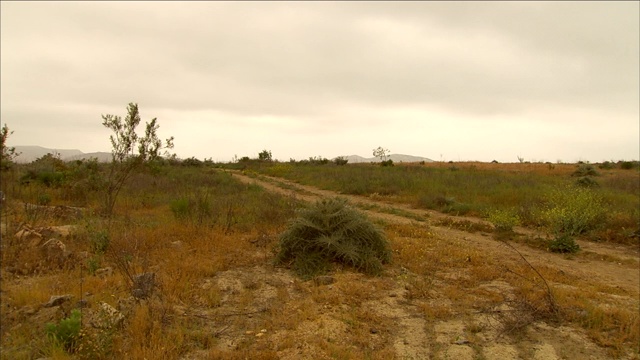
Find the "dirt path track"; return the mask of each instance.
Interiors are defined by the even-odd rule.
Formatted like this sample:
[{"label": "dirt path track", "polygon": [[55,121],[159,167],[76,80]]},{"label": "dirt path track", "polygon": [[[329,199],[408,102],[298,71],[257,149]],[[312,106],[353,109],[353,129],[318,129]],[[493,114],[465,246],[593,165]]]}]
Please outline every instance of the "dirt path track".
[{"label": "dirt path track", "polygon": [[[452,359],[461,360],[484,359],[490,360],[523,359],[543,360],[574,359],[604,360],[612,358],[607,349],[597,345],[584,329],[571,324],[549,324],[543,321],[535,321],[527,327],[525,333],[514,336],[503,336],[477,304],[461,305],[445,291],[448,280],[460,276],[460,268],[450,269],[446,266],[438,270],[440,284],[429,290],[429,296],[417,300],[412,297],[402,274],[407,269],[392,266],[388,277],[377,279],[351,272],[334,273],[336,284],[330,291],[339,293],[353,287],[374,287],[381,281],[388,281],[388,285],[371,293],[371,299],[359,305],[363,312],[390,325],[371,334],[366,345],[375,347],[380,341],[381,333],[392,346],[394,359]],[[413,224],[426,227],[434,236],[458,247],[463,246],[472,257],[490,261],[495,265],[508,268],[523,263],[519,255],[504,243],[493,239],[491,232],[469,232],[438,224],[457,222],[467,222],[490,225],[478,218],[451,216],[433,211],[415,209],[406,204],[400,204],[387,201],[383,198],[346,195],[302,185],[283,179],[264,176],[252,177],[233,171],[232,176],[242,182],[262,186],[267,190],[310,202],[329,197],[343,197],[366,213],[371,218],[379,219],[391,224]],[[582,291],[582,285],[595,289],[604,306],[623,307],[627,309],[639,309],[640,274],[638,249],[579,241],[584,253],[576,256],[565,256],[530,247],[521,243],[509,241],[534,267],[573,277],[571,284],[549,282],[552,287]],[[301,344],[313,344],[319,332],[340,338],[345,331],[344,313],[325,305],[318,320],[303,324],[295,330],[295,337]],[[321,349],[306,345],[295,350],[279,353],[280,359],[331,359]],[[515,289],[508,283],[497,278],[480,284],[473,290],[496,292],[506,297]],[[435,309],[441,307],[450,311],[447,316],[425,315],[424,309]],[[638,349],[630,347],[622,359],[638,359]],[[530,229],[516,228],[517,233],[532,237],[541,236]],[[289,336],[286,332],[279,332],[274,338]],[[256,277],[249,272],[245,269],[244,276]],[[407,276],[416,276],[408,271]]]},{"label": "dirt path track", "polygon": [[[540,250],[516,243],[510,243],[534,265],[547,265],[584,279],[593,279],[604,284],[608,284],[622,288],[638,297],[640,286],[640,266],[639,249],[628,247],[582,241],[578,241],[581,248],[594,254],[588,259],[574,259]],[[458,221],[462,220],[477,223],[490,224],[480,219],[471,217],[452,216],[433,211],[415,209],[405,204],[392,203],[359,196],[340,194],[336,192],[299,184],[280,178],[275,178],[262,175],[258,178],[247,176],[238,171],[231,171],[233,177],[245,183],[255,183],[270,191],[295,197],[308,202],[316,201],[322,198],[339,196],[345,198],[353,204],[361,204],[371,207],[393,209],[427,218],[426,224],[438,235],[445,238],[453,238],[463,240],[478,250],[491,253],[497,258],[506,258],[514,260],[519,256],[500,242],[493,239],[485,233],[471,233],[447,227],[433,225],[440,220],[447,219]],[[403,223],[419,223],[407,217],[372,210],[363,210],[368,216],[390,222]],[[516,228],[517,232],[529,235],[535,234],[532,230],[521,228]],[[612,257],[620,261],[611,261]],[[282,184],[285,188],[276,184]]]}]

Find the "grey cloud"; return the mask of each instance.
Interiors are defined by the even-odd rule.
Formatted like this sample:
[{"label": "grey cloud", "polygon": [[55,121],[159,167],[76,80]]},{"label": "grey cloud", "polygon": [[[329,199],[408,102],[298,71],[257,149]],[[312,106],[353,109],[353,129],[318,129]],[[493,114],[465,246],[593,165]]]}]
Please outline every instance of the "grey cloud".
[{"label": "grey cloud", "polygon": [[369,123],[367,113],[396,107],[433,108],[485,118],[497,115],[520,116],[535,108],[586,108],[637,116],[639,91],[638,3],[587,2],[583,3],[522,2],[488,3],[460,2],[189,2],[132,2],[26,3],[2,2],[2,83],[3,117],[8,113],[27,118],[23,110],[32,107],[44,109],[62,103],[103,112],[121,112],[129,101],[137,101],[147,110],[221,111],[241,116],[278,115],[292,117],[298,131],[322,128],[318,121],[335,127],[353,107],[365,109],[352,123]]},{"label": "grey cloud", "polygon": [[[342,99],[381,106],[406,105],[437,105],[461,111],[485,113],[516,112],[532,101],[609,106],[636,100],[637,91],[629,91],[637,82],[637,66],[632,66],[637,49],[637,32],[629,34],[628,6],[606,6],[602,4],[514,4],[426,3],[354,3],[350,4],[304,3],[204,3],[104,4],[98,3],[45,5],[48,9],[26,15],[52,25],[62,23],[61,33],[52,32],[54,50],[37,60],[44,62],[62,56],[61,66],[42,66],[30,81],[47,80],[40,90],[47,93],[59,86],[58,97],[72,96],[79,101],[91,101],[98,92],[104,97],[98,100],[122,103],[122,96],[144,100],[151,106],[215,108],[238,112],[295,115],[320,112]],[[485,50],[504,52],[492,54],[497,61],[492,65],[481,59]],[[513,57],[513,63],[501,64],[499,58]],[[42,44],[50,42],[44,33],[38,33]],[[404,26],[410,29],[405,33],[391,31]],[[52,18],[46,15],[53,11],[60,15]],[[612,66],[622,58],[624,66]],[[608,15],[623,19],[615,22]]]}]

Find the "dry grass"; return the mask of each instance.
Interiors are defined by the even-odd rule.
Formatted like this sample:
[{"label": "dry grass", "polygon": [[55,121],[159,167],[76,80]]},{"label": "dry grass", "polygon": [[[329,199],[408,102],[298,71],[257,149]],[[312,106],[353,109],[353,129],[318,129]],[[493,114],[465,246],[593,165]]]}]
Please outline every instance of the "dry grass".
[{"label": "dry grass", "polygon": [[[52,345],[43,335],[44,322],[61,320],[66,314],[53,314],[51,319],[35,316],[43,313],[40,307],[51,295],[74,294],[74,300],[61,309],[71,308],[82,297],[88,301],[87,315],[103,301],[117,308],[131,293],[130,274],[156,272],[158,283],[154,295],[147,300],[131,300],[131,305],[120,309],[128,315],[121,327],[112,332],[95,330],[86,339],[100,340],[101,350],[94,358],[161,359],[192,355],[199,359],[258,359],[295,358],[311,354],[326,358],[349,359],[386,359],[395,357],[394,338],[400,330],[397,319],[374,309],[384,303],[396,301],[406,314],[424,320],[431,329],[436,322],[464,319],[467,333],[484,333],[488,327],[475,316],[505,304],[510,306],[516,317],[554,322],[538,305],[545,303],[547,294],[528,264],[487,253],[461,240],[439,236],[424,223],[382,225],[392,247],[393,261],[380,277],[371,277],[336,268],[332,274],[336,281],[328,286],[298,280],[285,269],[275,268],[272,264],[277,237],[292,214],[286,199],[263,199],[254,187],[237,190],[253,194],[236,207],[237,221],[229,231],[220,221],[211,226],[194,226],[175,217],[168,206],[159,200],[167,190],[159,179],[157,193],[148,194],[144,201],[131,195],[118,204],[118,216],[109,224],[93,217],[77,222],[85,230],[64,241],[73,254],[88,253],[59,266],[34,266],[42,256],[34,249],[27,249],[15,240],[3,240],[1,297],[2,359],[26,359],[44,357],[55,359],[77,358]],[[609,285],[567,274],[544,264],[536,264],[535,268],[549,284],[560,311],[555,321],[584,329],[595,343],[608,349],[611,356],[623,355],[639,341],[638,295]],[[110,242],[106,253],[100,254],[90,247],[91,233],[103,229],[108,229]],[[114,275],[98,276],[89,274],[88,258],[115,270]],[[559,165],[551,169],[532,164],[535,172],[555,172],[570,171]],[[272,203],[258,213],[252,213],[257,198]],[[61,219],[37,218],[38,224],[61,224]],[[12,222],[26,221],[28,217],[17,209]],[[259,223],[260,214],[268,214],[272,220]],[[597,261],[585,253],[584,260]],[[513,304],[525,304],[529,307],[518,307]],[[472,225],[460,223],[466,229]]]},{"label": "dry grass", "polygon": [[497,163],[475,162],[456,162],[452,163],[436,162],[421,164],[412,164],[408,166],[420,166],[434,168],[444,168],[449,169],[452,165],[460,169],[473,170],[486,170],[507,172],[514,173],[532,173],[541,175],[566,176],[574,172],[576,168],[575,164],[555,164],[533,163]]}]

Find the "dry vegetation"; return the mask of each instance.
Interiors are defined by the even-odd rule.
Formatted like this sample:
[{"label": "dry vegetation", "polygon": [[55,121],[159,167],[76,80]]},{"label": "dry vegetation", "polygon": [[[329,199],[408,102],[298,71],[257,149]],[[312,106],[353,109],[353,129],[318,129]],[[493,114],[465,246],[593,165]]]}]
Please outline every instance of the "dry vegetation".
[{"label": "dry vegetation", "polygon": [[[162,163],[135,175],[131,184],[125,187],[110,219],[92,213],[101,203],[90,183],[91,163],[62,164],[52,160],[57,172],[66,174],[58,184],[46,184],[40,181],[20,182],[31,168],[21,165],[2,173],[2,187],[8,199],[2,206],[1,359],[70,358],[105,359],[427,359],[578,359],[639,358],[640,329],[638,284],[630,286],[579,272],[565,263],[594,268],[612,266],[627,272],[638,272],[637,240],[621,241],[620,227],[610,228],[610,237],[618,243],[618,252],[604,253],[593,247],[575,255],[554,254],[539,246],[525,246],[536,237],[518,228],[507,244],[492,238],[492,227],[477,219],[422,213],[397,205],[406,203],[418,206],[419,200],[403,190],[389,194],[363,193],[370,202],[359,205],[389,240],[393,257],[380,276],[369,276],[341,264],[333,264],[328,278],[300,279],[287,266],[274,266],[280,237],[305,201],[319,198],[311,188],[282,181],[264,182],[210,167]],[[410,178],[416,169],[444,167],[445,175],[467,171],[508,183],[518,172],[547,184],[565,181],[575,169],[576,165],[520,164],[455,164],[460,170],[452,171],[449,164],[415,165],[381,169]],[[623,213],[640,194],[630,183],[639,179],[637,170],[612,169],[598,177],[608,201],[621,198]],[[82,312],[81,333],[66,346],[47,333],[47,324],[59,324],[77,308]],[[343,182],[342,167],[376,179],[380,167],[366,166],[305,167],[322,187],[322,171]],[[24,203],[83,207],[82,216],[69,216],[61,206],[57,213],[45,207],[26,207]],[[295,167],[276,169],[261,165],[254,170],[294,178]],[[48,226],[75,225],[70,234],[47,231]],[[26,228],[43,235],[42,240],[15,235]],[[143,289],[138,274],[155,274],[148,289]],[[52,295],[72,295],[55,306],[47,305]],[[64,243],[64,251],[44,244],[51,237]],[[605,236],[608,228],[597,228],[581,237]],[[639,226],[621,214],[617,217],[623,226]],[[630,187],[630,191],[615,193],[609,189]],[[480,212],[474,200],[467,200],[473,211]],[[281,194],[265,190],[279,187]]]}]

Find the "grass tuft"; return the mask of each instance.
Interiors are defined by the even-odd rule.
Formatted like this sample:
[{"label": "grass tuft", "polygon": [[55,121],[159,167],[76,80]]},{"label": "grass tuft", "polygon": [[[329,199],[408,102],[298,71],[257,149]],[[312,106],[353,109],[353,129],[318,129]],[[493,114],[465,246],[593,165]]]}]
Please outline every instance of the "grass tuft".
[{"label": "grass tuft", "polygon": [[298,216],[290,223],[288,228],[280,237],[279,251],[275,260],[276,264],[292,263],[294,271],[301,277],[307,279],[328,271],[332,262],[347,265],[368,274],[380,274],[382,270],[382,265],[391,261],[391,254],[389,246],[382,232],[371,223],[364,215],[348,205],[344,199],[333,198],[319,201],[314,205],[299,212]]}]

